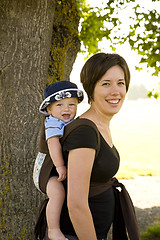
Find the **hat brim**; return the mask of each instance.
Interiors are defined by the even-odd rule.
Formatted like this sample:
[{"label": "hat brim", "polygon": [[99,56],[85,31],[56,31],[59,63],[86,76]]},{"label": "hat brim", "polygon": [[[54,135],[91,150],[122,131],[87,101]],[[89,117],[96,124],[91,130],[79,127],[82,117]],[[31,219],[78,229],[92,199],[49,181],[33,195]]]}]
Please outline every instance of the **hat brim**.
[{"label": "hat brim", "polygon": [[39,111],[44,114],[47,115],[48,115],[47,110],[46,111],[47,106],[51,104],[53,102],[58,101],[63,99],[68,98],[76,97],[78,99],[78,103],[82,102],[84,97],[83,92],[83,91],[79,89],[74,88],[70,89],[72,88],[68,89],[65,89],[57,92],[49,96],[45,99],[44,99],[39,108]]}]

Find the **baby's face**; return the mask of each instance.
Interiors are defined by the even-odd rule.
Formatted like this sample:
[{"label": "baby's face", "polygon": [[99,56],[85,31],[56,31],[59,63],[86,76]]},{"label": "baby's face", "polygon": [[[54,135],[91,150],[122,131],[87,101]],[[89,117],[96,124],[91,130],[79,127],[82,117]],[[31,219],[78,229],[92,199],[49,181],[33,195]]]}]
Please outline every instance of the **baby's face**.
[{"label": "baby's face", "polygon": [[77,109],[78,101],[78,99],[74,97],[72,98],[67,98],[54,102],[51,103],[47,108],[47,112],[53,116],[54,117],[61,120],[66,123],[70,121],[75,117]]}]

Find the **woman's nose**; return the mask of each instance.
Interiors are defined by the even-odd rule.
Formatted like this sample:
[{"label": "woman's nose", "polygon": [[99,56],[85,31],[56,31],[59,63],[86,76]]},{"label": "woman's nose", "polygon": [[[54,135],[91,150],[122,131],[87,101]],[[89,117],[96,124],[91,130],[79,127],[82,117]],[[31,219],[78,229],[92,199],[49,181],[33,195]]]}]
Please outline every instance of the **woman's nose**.
[{"label": "woman's nose", "polygon": [[117,85],[113,85],[111,89],[111,94],[114,95],[118,95],[119,93],[119,89]]}]

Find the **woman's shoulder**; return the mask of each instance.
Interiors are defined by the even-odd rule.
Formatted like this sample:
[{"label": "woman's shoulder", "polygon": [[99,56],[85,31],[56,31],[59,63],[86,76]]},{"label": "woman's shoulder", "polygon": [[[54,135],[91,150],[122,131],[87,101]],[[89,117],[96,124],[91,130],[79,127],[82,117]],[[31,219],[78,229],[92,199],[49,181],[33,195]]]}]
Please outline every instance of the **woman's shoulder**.
[{"label": "woman's shoulder", "polygon": [[[94,123],[90,123],[90,120],[86,119],[83,121],[84,119],[79,118],[79,119],[74,120],[74,121],[66,126],[65,129],[66,130],[67,130],[69,126],[70,128],[69,132],[67,132],[67,136],[65,138],[64,142],[64,146],[71,147],[71,148],[84,147],[91,147],[95,149],[97,149],[98,135],[99,134],[97,131],[96,126],[94,126]],[[75,124],[73,128],[73,124],[76,120],[77,121],[76,126]]]},{"label": "woman's shoulder", "polygon": [[89,137],[91,140],[92,136],[93,138],[97,138],[97,134],[96,130],[92,127],[88,125],[80,125],[78,126],[68,134],[67,138],[68,137],[73,138],[75,137],[82,138],[80,137],[85,138],[86,136],[87,140]]}]

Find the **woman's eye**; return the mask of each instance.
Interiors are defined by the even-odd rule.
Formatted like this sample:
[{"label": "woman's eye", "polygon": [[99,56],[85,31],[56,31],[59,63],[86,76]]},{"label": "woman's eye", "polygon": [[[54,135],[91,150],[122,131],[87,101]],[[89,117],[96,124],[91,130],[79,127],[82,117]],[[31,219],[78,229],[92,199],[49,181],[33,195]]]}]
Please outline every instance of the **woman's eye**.
[{"label": "woman's eye", "polygon": [[110,84],[107,82],[105,83],[103,83],[102,86],[108,86]]},{"label": "woman's eye", "polygon": [[123,81],[118,83],[120,85],[125,85],[125,82]]}]

